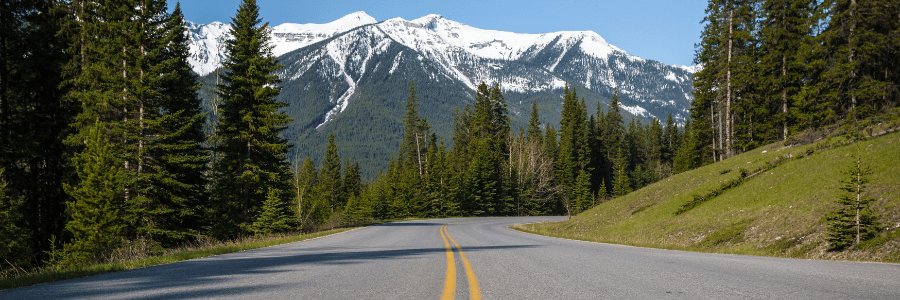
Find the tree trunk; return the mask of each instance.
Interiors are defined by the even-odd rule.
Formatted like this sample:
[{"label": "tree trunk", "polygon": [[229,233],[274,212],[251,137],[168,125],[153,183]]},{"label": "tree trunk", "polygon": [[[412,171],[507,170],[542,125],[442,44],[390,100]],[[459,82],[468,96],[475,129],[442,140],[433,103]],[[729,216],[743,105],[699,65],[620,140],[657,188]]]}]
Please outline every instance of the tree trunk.
[{"label": "tree trunk", "polygon": [[421,152],[419,142],[418,133],[415,133],[416,144],[417,148],[417,156],[419,168],[419,172],[420,178],[423,174],[422,161],[421,156]]},{"label": "tree trunk", "polygon": [[850,20],[850,27],[848,41],[848,49],[849,47],[848,56],[849,62],[851,67],[849,77],[849,86],[851,98],[851,110],[855,110],[857,103],[855,92],[854,80],[856,75],[856,66],[853,65],[854,55],[854,45],[855,47],[854,35],[856,27],[856,22],[854,18],[854,14],[856,7],[856,0],[851,0],[851,6],[849,10]]},{"label": "tree trunk", "polygon": [[732,156],[732,146],[733,142],[732,137],[732,122],[731,111],[732,93],[731,74],[733,51],[733,19],[734,13],[732,8],[729,14],[729,25],[728,48],[728,55],[726,69],[726,96],[725,119],[725,130],[724,149],[725,158],[728,158]]},{"label": "tree trunk", "polygon": [[783,124],[783,140],[787,140],[788,132],[787,112],[788,113],[787,103],[786,84],[784,83],[786,75],[786,55],[782,53],[782,80],[781,78],[782,85],[782,102]]},{"label": "tree trunk", "polygon": [[856,193],[856,221],[856,244],[860,244],[860,205],[861,193],[860,189],[861,189],[860,185],[861,177],[861,166],[860,159],[861,158],[857,157],[857,170]]},{"label": "tree trunk", "polygon": [[717,150],[715,126],[715,122],[714,105],[712,102],[710,105],[710,119],[712,134],[711,133],[712,139],[712,158],[713,162],[717,162],[717,153],[716,155]]}]

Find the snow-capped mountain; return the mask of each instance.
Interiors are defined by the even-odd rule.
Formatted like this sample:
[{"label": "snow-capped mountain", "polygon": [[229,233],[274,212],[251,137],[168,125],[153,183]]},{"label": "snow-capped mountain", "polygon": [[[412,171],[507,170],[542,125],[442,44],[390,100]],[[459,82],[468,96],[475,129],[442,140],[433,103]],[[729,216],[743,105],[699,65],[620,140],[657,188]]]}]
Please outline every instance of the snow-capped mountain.
[{"label": "snow-capped mountain", "polygon": [[[590,31],[559,32],[543,34],[525,34],[481,29],[433,15],[409,21],[399,18],[378,22],[361,11],[327,24],[284,24],[272,28],[272,40],[280,63],[285,66],[279,74],[283,81],[281,99],[291,105],[288,111],[295,120],[289,130],[301,157],[308,155],[318,160],[328,133],[334,133],[336,139],[368,149],[365,157],[384,164],[400,137],[403,104],[410,81],[414,81],[420,97],[420,113],[424,115],[437,133],[449,139],[454,110],[472,102],[474,90],[479,83],[499,83],[508,104],[514,128],[524,124],[534,100],[539,104],[543,121],[551,124],[558,123],[561,110],[561,94],[566,85],[577,90],[593,113],[598,106],[606,107],[609,98],[618,90],[623,109],[639,119],[664,118],[671,113],[678,123],[685,120],[692,96],[692,75],[700,67],[674,66],[630,55],[623,50],[608,43],[597,33]],[[203,26],[191,25],[192,64],[199,75],[212,72],[222,56],[217,47],[227,36],[227,25],[215,23]]]},{"label": "snow-capped mountain", "polygon": [[[273,53],[276,57],[286,53],[326,39],[360,26],[377,23],[375,19],[363,12],[357,12],[326,24],[302,24],[286,23],[271,28],[270,37],[274,46]],[[191,56],[189,61],[196,73],[200,75],[205,75],[214,71],[224,58],[224,41],[230,38],[229,32],[231,28],[230,24],[224,24],[220,22],[214,22],[208,25],[204,25],[187,22],[188,32],[191,42],[190,50]]]}]

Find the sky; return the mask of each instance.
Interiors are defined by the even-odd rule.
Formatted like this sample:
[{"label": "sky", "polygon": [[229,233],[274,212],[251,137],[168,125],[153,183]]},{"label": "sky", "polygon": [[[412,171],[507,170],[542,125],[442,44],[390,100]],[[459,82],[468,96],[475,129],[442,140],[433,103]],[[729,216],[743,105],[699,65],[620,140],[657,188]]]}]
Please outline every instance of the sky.
[{"label": "sky", "polygon": [[[263,20],[273,26],[285,23],[327,23],[354,12],[363,11],[380,21],[398,17],[411,20],[430,14],[438,14],[447,19],[467,24],[477,28],[524,33],[547,33],[559,31],[594,31],[612,44],[632,55],[673,65],[693,65],[694,44],[698,43],[707,0],[649,0],[645,1],[623,0],[499,0],[453,0],[431,1],[391,0],[331,0],[311,1],[289,0],[257,0]],[[181,7],[187,20],[197,23],[206,24],[217,21],[228,23],[240,4],[241,0],[181,0]],[[170,10],[175,6],[174,1],[170,1]]]}]

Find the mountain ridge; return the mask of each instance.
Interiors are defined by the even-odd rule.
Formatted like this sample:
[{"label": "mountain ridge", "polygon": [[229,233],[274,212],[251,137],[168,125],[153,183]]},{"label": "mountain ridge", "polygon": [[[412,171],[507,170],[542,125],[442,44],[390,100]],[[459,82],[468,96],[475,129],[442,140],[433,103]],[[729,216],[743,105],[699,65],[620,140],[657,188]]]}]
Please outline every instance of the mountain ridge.
[{"label": "mountain ridge", "polygon": [[[421,113],[439,136],[450,138],[453,111],[473,102],[475,88],[479,83],[499,84],[507,101],[513,128],[524,125],[533,101],[538,103],[543,123],[556,124],[560,119],[562,90],[568,86],[584,98],[590,114],[605,107],[614,93],[618,92],[623,113],[627,117],[634,116],[645,123],[654,118],[665,119],[670,112],[677,123],[684,123],[692,97],[692,75],[698,66],[673,66],[631,55],[609,43],[594,31],[565,31],[541,34],[525,34],[477,28],[436,15],[429,15],[410,21],[398,18],[373,23],[373,19],[362,11],[327,24],[306,24],[272,27],[272,39],[279,61],[284,67],[277,73],[281,79],[282,94],[278,100],[291,104],[286,111],[295,119],[285,136],[297,146],[292,154],[301,157],[309,156],[318,161],[328,135],[334,133],[337,146],[360,148],[346,153],[352,159],[371,158],[374,169],[363,170],[370,175],[386,162],[402,135],[403,101],[411,81],[415,81],[419,93]],[[194,25],[190,28],[193,65],[198,73],[211,72],[222,53],[211,51],[225,40],[226,24],[215,23],[206,28]],[[372,116],[372,111],[380,111],[380,116]],[[302,41],[295,38],[302,33]]]}]

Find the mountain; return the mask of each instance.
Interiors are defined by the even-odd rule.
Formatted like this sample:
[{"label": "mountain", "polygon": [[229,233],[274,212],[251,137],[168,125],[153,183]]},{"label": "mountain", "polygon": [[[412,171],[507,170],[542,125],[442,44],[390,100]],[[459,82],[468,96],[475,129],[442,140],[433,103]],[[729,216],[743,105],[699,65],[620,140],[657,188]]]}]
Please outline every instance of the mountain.
[{"label": "mountain", "polygon": [[[283,24],[272,28],[274,51],[284,68],[280,72],[282,92],[280,98],[291,105],[286,111],[295,119],[285,135],[296,143],[292,153],[300,158],[309,156],[320,162],[328,134],[334,134],[342,157],[360,161],[364,173],[371,177],[388,162],[402,135],[403,104],[411,81],[415,81],[420,103],[420,114],[428,119],[433,131],[449,142],[454,111],[473,101],[474,88],[480,83],[499,83],[508,104],[514,130],[524,125],[534,100],[538,103],[543,123],[557,124],[560,118],[562,91],[567,84],[584,97],[590,113],[596,112],[597,105],[604,107],[617,88],[625,112],[645,122],[655,117],[663,120],[670,112],[679,123],[686,119],[692,98],[692,75],[697,67],[673,66],[627,54],[624,50],[609,44],[597,33],[590,31],[559,32],[543,34],[524,34],[481,29],[433,15],[410,21],[399,18],[378,22],[363,12],[358,12],[327,24]],[[192,64],[198,74],[208,75],[222,58],[218,47],[227,36],[227,25],[214,23],[207,25],[190,25]]]},{"label": "mountain", "polygon": [[[302,24],[286,23],[271,28],[271,36],[274,46],[273,53],[277,56],[315,43],[360,26],[377,23],[375,19],[363,12],[357,12],[326,24]],[[188,32],[191,41],[190,52],[191,56],[189,61],[196,73],[202,76],[213,72],[219,65],[224,58],[224,41],[230,38],[229,32],[231,28],[230,24],[224,24],[220,22],[216,22],[206,25],[187,22]]]}]

